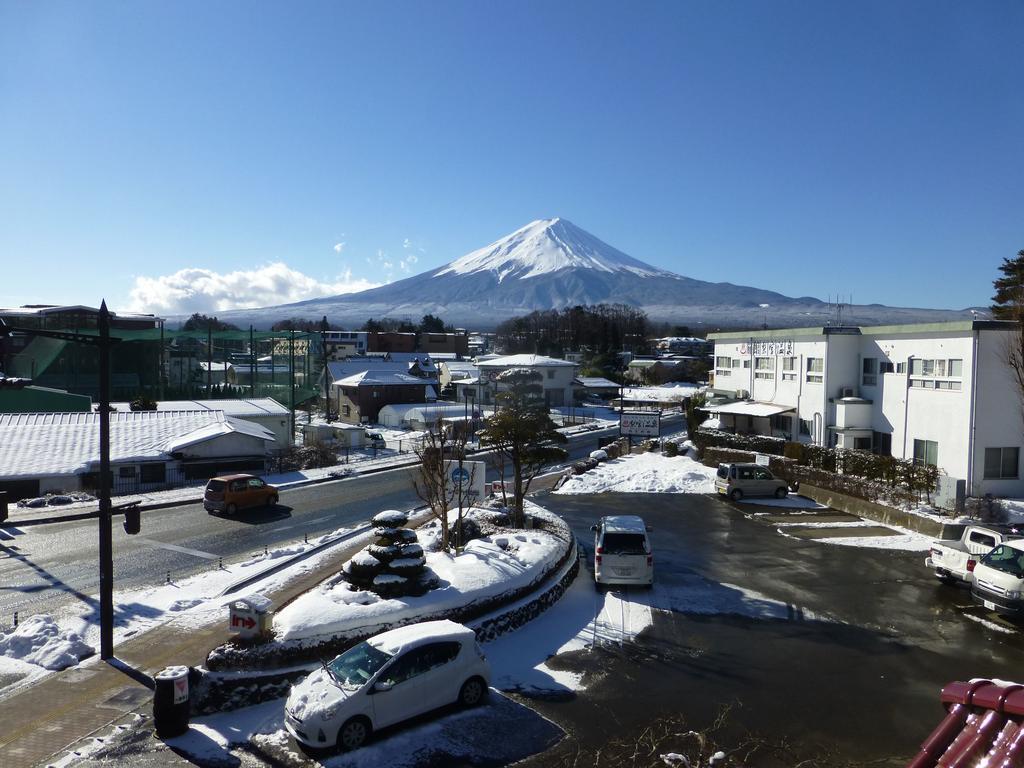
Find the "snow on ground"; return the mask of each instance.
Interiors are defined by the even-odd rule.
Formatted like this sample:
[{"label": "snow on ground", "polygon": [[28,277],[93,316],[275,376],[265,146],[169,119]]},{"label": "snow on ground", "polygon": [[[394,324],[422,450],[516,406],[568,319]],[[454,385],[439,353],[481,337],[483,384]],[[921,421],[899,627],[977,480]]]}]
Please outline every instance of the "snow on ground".
[{"label": "snow on ground", "polygon": [[[342,528],[308,542],[256,553],[246,561],[226,565],[221,569],[213,569],[179,581],[141,589],[115,591],[115,644],[172,620],[185,631],[217,621],[224,621],[227,614],[227,603],[249,594],[273,591],[288,581],[319,567],[324,559],[333,555],[329,549],[301,560],[235,594],[220,597],[220,592],[229,585],[261,572],[282,558],[295,555],[350,532],[348,528]],[[8,640],[14,633],[0,634],[0,695],[8,693],[9,689],[33,682],[52,670],[75,664],[80,659],[94,654],[99,645],[99,599],[93,595],[86,606],[76,601],[55,617],[33,616],[20,623],[17,631],[24,632],[15,641]],[[371,541],[371,532],[347,540],[356,544]],[[98,657],[85,661],[90,664]]]},{"label": "snow on ground", "polygon": [[522,628],[485,644],[485,652],[492,665],[492,685],[503,690],[530,692],[569,692],[583,689],[582,676],[577,673],[552,669],[545,662],[552,656],[604,644],[620,645],[631,641],[653,622],[649,591],[611,591],[601,594],[596,591],[591,574],[581,567],[580,574],[569,587],[557,604]]},{"label": "snow on ground", "polygon": [[[828,509],[828,507],[818,503],[811,499],[793,494],[789,494],[785,499],[778,499],[771,497],[746,497],[742,500],[744,504],[750,504],[773,507],[779,507],[789,509],[800,509],[817,510]],[[757,514],[772,514],[770,513],[754,513]]]},{"label": "snow on ground", "polygon": [[559,494],[589,494],[610,492],[629,493],[714,493],[715,470],[685,456],[668,457],[660,453],[651,452],[635,454],[601,464],[589,472],[571,477],[563,486],[553,493]]},{"label": "snow on ground", "polygon": [[[407,620],[451,610],[471,602],[492,598],[528,585],[556,561],[564,550],[561,542],[549,533],[535,530],[522,530],[469,541],[462,553],[426,552],[426,564],[441,581],[441,586],[423,596],[385,599],[371,592],[350,590],[345,582],[329,583],[300,597],[274,615],[274,628],[279,640],[289,640],[345,633],[361,627]],[[431,529],[418,530],[419,541],[425,550],[431,548]]]},{"label": "snow on ground", "polygon": [[924,552],[930,549],[933,538],[902,529],[897,529],[905,532],[892,536],[818,538],[813,541],[825,544],[891,550],[900,550],[914,552]]}]

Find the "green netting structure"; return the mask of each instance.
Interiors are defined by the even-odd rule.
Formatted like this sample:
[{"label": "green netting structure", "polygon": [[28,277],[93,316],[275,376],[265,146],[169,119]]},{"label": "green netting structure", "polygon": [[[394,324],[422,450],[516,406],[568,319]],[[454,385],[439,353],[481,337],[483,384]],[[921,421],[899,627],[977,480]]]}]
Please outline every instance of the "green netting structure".
[{"label": "green netting structure", "polygon": [[[318,332],[234,330],[225,331],[144,329],[136,330],[113,328],[109,334],[120,341],[111,347],[111,379],[113,400],[131,400],[142,395],[154,399],[272,398],[289,407],[302,406],[322,396],[324,361],[322,337]],[[17,351],[7,350],[0,361],[0,368],[7,376],[32,379],[36,385],[99,397],[98,349],[88,345],[42,337],[23,337]],[[83,335],[98,335],[97,329],[61,329],[50,327],[46,330],[62,330]]]}]

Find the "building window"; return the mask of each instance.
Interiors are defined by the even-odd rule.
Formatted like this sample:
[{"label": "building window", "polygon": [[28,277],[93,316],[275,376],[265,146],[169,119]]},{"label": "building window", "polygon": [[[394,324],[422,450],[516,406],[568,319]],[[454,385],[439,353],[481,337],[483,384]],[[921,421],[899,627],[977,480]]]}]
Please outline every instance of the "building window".
[{"label": "building window", "polygon": [[892,433],[876,432],[873,433],[873,452],[879,455],[886,456],[892,456],[891,450]]},{"label": "building window", "polygon": [[985,448],[984,479],[1017,479],[1019,475],[1019,447],[1007,447],[1005,448]]},{"label": "building window", "polygon": [[894,373],[894,364],[890,361],[884,360],[886,361],[880,361],[879,366],[879,373],[884,374],[889,374]]},{"label": "building window", "polygon": [[913,460],[916,465],[922,465],[937,466],[937,447],[938,445],[936,441],[922,440],[915,439],[913,445]]},{"label": "building window", "polygon": [[812,424],[812,420],[807,420],[801,419],[799,422],[799,430],[800,434],[806,436],[811,436]]},{"label": "building window", "polygon": [[898,362],[896,365],[896,374],[906,374],[906,362]]},{"label": "building window", "polygon": [[751,363],[749,359],[746,359],[742,360],[742,366],[744,369],[748,369],[751,367]]},{"label": "building window", "polygon": [[810,383],[822,383],[823,379],[824,363],[823,358],[807,357],[807,366],[806,381]]},{"label": "building window", "polygon": [[871,437],[854,437],[854,450],[859,450],[870,451],[872,448],[872,441]]},{"label": "building window", "polygon": [[715,360],[716,368],[720,369],[729,368],[730,366],[730,358],[726,356],[718,356]]},{"label": "building window", "polygon": [[349,405],[343,405],[342,408],[342,414],[345,416],[350,416],[351,414],[351,409]]},{"label": "building window", "polygon": [[877,383],[877,358],[864,358],[862,364],[862,384],[866,386],[875,386]]},{"label": "building window", "polygon": [[755,360],[755,379],[763,379],[770,380],[774,379],[773,364],[773,358],[767,357],[757,357]]},{"label": "building window", "polygon": [[792,422],[790,414],[775,414],[770,417],[770,421],[772,429],[784,432],[788,434],[792,428]]},{"label": "building window", "polygon": [[782,379],[795,381],[797,377],[797,372],[798,370],[796,357],[782,357]]},{"label": "building window", "polygon": [[731,367],[733,368],[737,368],[741,367],[741,360],[737,358],[738,359],[732,359],[731,362]]}]

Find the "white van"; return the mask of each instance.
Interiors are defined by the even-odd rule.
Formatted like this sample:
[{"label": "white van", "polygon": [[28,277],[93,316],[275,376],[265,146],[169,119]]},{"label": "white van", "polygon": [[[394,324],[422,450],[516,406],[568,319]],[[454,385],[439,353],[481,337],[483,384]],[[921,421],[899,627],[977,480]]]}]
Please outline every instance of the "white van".
[{"label": "white van", "polygon": [[610,584],[652,586],[654,571],[653,553],[648,533],[650,529],[639,516],[610,516],[602,518],[592,529],[595,533],[595,546],[594,563],[595,583],[598,589]]},{"label": "white van", "polygon": [[1014,539],[1000,544],[983,556],[976,566],[973,573],[974,579],[972,594],[974,600],[988,609],[1005,615],[1016,616],[1024,614],[1024,539]]}]

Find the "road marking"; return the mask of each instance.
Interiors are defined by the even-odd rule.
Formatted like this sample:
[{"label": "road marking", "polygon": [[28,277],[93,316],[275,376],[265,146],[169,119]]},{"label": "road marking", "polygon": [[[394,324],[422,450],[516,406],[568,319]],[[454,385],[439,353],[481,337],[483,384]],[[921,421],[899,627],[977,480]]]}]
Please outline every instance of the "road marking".
[{"label": "road marking", "polygon": [[210,553],[163,542],[143,537],[138,537],[137,540],[146,542],[156,547],[197,557],[208,560],[217,560],[221,557]]},{"label": "road marking", "polygon": [[310,520],[305,520],[301,522],[275,528],[269,532],[274,533],[299,527],[303,527],[330,519],[330,515],[324,516]]}]

